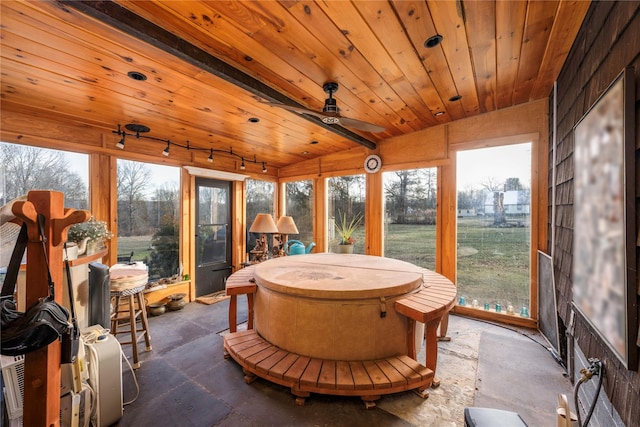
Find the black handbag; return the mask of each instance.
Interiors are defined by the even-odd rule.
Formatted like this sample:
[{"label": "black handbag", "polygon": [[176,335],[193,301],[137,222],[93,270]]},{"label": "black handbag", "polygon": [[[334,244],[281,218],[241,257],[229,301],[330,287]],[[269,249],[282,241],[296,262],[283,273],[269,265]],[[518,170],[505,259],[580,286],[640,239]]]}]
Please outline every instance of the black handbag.
[{"label": "black handbag", "polygon": [[1,337],[0,354],[14,356],[31,352],[44,347],[67,334],[75,327],[69,321],[69,313],[67,309],[59,304],[54,299],[54,287],[49,269],[45,244],[46,240],[43,231],[44,218],[38,214],[38,223],[48,275],[49,295],[41,298],[23,313],[18,311],[13,295],[20,265],[28,240],[26,223],[22,226],[15,245],[0,294],[1,310]]}]

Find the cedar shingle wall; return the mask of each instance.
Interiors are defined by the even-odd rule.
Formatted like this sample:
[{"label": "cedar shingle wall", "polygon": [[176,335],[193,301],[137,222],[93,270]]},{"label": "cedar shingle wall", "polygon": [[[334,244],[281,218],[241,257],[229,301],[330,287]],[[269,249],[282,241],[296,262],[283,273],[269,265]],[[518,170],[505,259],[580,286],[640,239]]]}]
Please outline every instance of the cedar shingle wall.
[{"label": "cedar shingle wall", "polygon": [[[636,105],[636,149],[640,146],[640,1],[623,1],[619,2],[593,2],[559,77],[557,87],[557,134],[556,165],[556,205],[554,269],[559,316],[562,329],[569,323],[572,297],[573,227],[573,148],[573,127],[626,65],[635,67]],[[576,315],[575,336],[579,346],[587,357],[597,357],[605,363],[606,371],[603,385],[607,395],[627,426],[637,426],[640,419],[640,372],[626,370],[615,356],[580,317]],[[640,176],[639,154],[636,150],[636,177]],[[550,141],[549,165],[553,164],[553,146]],[[640,211],[640,198],[636,197],[636,212]],[[549,181],[552,186],[552,173],[550,169]],[[636,196],[640,189],[640,185],[636,184]],[[553,192],[549,189],[549,201]],[[549,217],[551,222],[551,208],[549,208]],[[553,104],[549,111],[553,115]],[[636,217],[636,231],[639,221]]]}]

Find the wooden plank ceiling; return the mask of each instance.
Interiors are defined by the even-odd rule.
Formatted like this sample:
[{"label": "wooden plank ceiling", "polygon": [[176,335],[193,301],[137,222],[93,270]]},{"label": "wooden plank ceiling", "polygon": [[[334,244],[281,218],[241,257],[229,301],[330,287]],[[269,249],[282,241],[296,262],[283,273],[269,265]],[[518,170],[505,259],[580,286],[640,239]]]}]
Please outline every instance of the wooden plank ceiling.
[{"label": "wooden plank ceiling", "polygon": [[[146,135],[203,150],[201,156],[206,157],[209,149],[228,150],[276,167],[361,145],[374,149],[380,141],[440,124],[547,97],[578,31],[590,2],[580,1],[287,1],[119,1],[111,2],[1,1],[2,110],[28,113],[110,131],[129,123],[144,124],[151,129]],[[347,124],[325,125],[315,114],[303,114],[266,103],[277,103],[321,113],[327,95],[322,86],[328,81],[340,84],[334,96],[341,116],[383,127],[383,132],[370,132]],[[424,47],[426,40],[440,34],[443,42],[431,48]],[[128,76],[130,72],[143,73],[147,80],[137,80]],[[135,151],[135,139],[128,138],[126,149]],[[158,142],[158,155],[166,145]]]}]

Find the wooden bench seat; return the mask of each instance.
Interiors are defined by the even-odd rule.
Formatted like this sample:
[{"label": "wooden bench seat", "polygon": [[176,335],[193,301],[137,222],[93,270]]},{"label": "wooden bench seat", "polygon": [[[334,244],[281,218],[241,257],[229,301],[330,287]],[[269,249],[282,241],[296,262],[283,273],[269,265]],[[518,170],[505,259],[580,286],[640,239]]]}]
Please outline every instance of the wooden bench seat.
[{"label": "wooden bench seat", "polygon": [[[437,365],[438,342],[437,331],[439,324],[455,304],[456,287],[449,279],[428,269],[423,269],[424,282],[420,290],[395,301],[395,311],[409,318],[410,322],[408,330],[408,337],[415,337],[416,320],[425,324],[425,339],[426,345],[425,366],[435,373]],[[417,351],[414,340],[408,338],[409,348],[407,353],[409,357],[416,358]],[[440,381],[434,378],[433,386],[437,387]]]},{"label": "wooden bench seat", "polygon": [[226,295],[230,296],[229,309],[228,318],[229,316],[229,328],[230,332],[236,332],[237,328],[237,295],[247,294],[248,302],[248,329],[253,329],[253,296],[256,291],[256,286],[254,276],[255,265],[252,265],[235,272],[228,277],[225,285]]},{"label": "wooden bench seat", "polygon": [[423,398],[428,397],[428,388],[432,385],[433,371],[425,367],[406,355],[399,355],[379,360],[353,361],[338,361],[317,359],[295,354],[274,346],[265,340],[254,329],[227,334],[224,338],[225,351],[242,367],[245,374],[245,382],[249,384],[259,377],[290,388],[298,405],[303,405],[306,397],[313,393],[343,396],[360,396],[367,408],[375,407],[375,401],[382,395],[416,389]]}]

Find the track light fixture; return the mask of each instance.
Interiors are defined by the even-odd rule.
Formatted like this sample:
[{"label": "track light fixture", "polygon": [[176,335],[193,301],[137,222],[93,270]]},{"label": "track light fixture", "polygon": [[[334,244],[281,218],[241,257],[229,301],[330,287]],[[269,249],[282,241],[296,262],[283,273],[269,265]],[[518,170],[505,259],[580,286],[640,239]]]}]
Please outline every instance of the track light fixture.
[{"label": "track light fixture", "polygon": [[[234,156],[241,159],[240,169],[245,171],[245,157],[234,152],[232,147],[228,150],[223,150],[211,148],[203,148],[191,147],[189,141],[188,141],[183,145],[172,141],[140,134],[150,132],[150,129],[144,125],[134,124],[130,124],[123,126],[127,129],[136,133],[127,133],[119,123],[117,129],[111,132],[115,134],[121,137],[121,138],[114,146],[120,149],[124,149],[125,145],[125,140],[127,136],[134,137],[138,139],[142,138],[155,141],[162,142],[167,144],[165,148],[161,153],[165,156],[169,156],[171,146],[177,146],[186,150],[205,151],[210,152],[206,162],[213,163],[214,157],[214,152]],[[267,172],[266,162],[257,160],[256,156],[254,155],[253,160],[246,160],[255,164],[262,163],[262,172],[265,173]]]},{"label": "track light fixture", "polygon": [[125,147],[125,142],[126,134],[123,134],[121,139],[115,146],[120,149],[124,149]]}]

